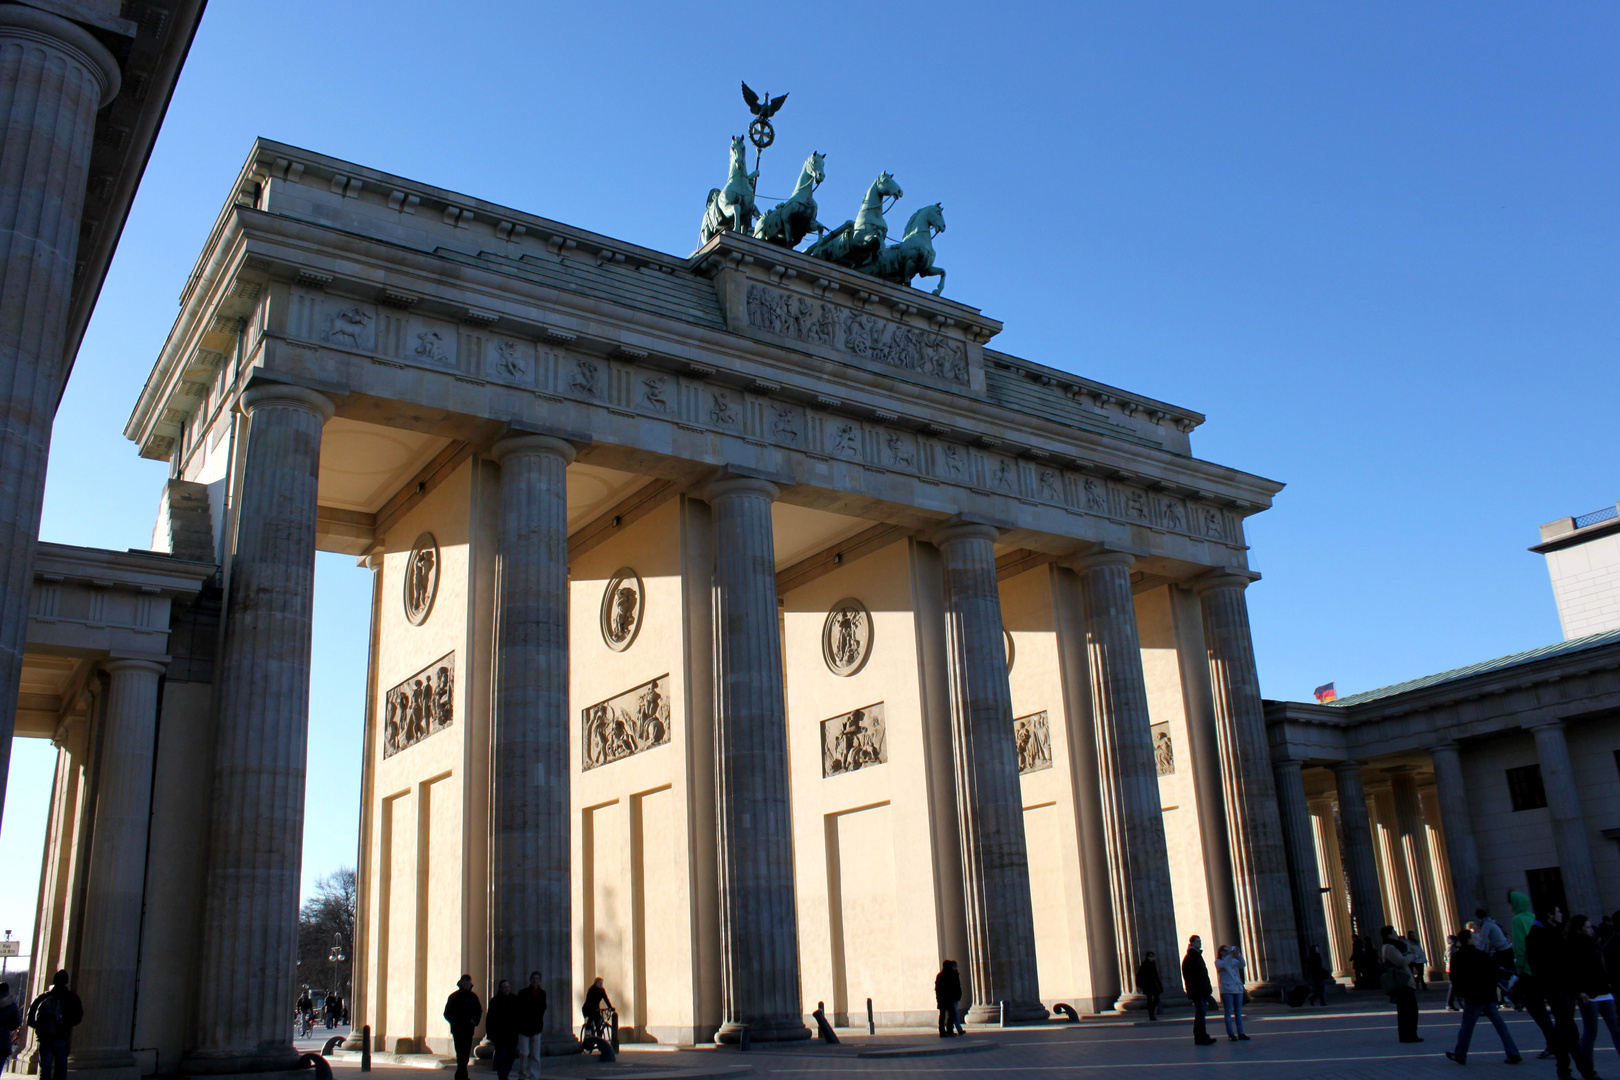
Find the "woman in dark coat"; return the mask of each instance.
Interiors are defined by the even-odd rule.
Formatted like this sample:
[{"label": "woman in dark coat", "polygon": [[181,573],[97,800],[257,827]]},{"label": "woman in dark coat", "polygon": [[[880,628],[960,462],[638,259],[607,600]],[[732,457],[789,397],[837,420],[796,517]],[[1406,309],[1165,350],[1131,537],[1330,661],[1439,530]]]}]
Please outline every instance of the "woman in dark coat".
[{"label": "woman in dark coat", "polygon": [[518,997],[512,992],[509,980],[500,980],[496,993],[489,1001],[485,1021],[485,1033],[493,1047],[493,1063],[499,1080],[508,1080],[511,1069],[515,1059],[518,1035]]},{"label": "woman in dark coat", "polygon": [[1580,1043],[1583,1060],[1592,1062],[1600,1021],[1607,1027],[1612,1042],[1620,1050],[1620,1032],[1617,1028],[1616,1006],[1613,982],[1594,926],[1585,915],[1576,915],[1570,919],[1566,949],[1568,976],[1577,995],[1576,999],[1583,1027]]},{"label": "woman in dark coat", "polygon": [[1160,1001],[1163,991],[1163,982],[1156,963],[1155,952],[1147,951],[1136,973],[1136,982],[1138,991],[1146,996],[1148,1017],[1150,1021],[1156,1021]]},{"label": "woman in dark coat", "polygon": [[956,961],[952,960],[944,960],[940,971],[936,976],[934,989],[938,1014],[939,1037],[951,1037],[957,1034],[957,1006],[962,994],[961,980]]}]

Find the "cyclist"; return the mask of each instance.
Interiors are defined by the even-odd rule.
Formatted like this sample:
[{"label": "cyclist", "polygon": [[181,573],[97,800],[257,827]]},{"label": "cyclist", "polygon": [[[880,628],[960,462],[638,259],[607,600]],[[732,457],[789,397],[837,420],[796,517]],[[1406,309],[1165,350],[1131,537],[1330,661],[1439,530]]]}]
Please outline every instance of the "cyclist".
[{"label": "cyclist", "polygon": [[582,1010],[585,1021],[585,1033],[587,1037],[595,1037],[611,1041],[612,1030],[613,1006],[604,988],[603,979],[597,976],[587,992]]},{"label": "cyclist", "polygon": [[310,1034],[313,1026],[314,1010],[314,1003],[309,989],[306,985],[302,990],[296,1006],[296,1017],[298,1022],[300,1037],[307,1038]]}]

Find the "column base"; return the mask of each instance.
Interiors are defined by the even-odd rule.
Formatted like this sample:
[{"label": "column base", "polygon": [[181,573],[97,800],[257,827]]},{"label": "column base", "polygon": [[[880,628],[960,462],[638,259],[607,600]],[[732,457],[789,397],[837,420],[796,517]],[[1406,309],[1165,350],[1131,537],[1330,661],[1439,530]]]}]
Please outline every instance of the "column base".
[{"label": "column base", "polygon": [[715,1043],[735,1045],[740,1043],[744,1029],[748,1031],[750,1042],[781,1042],[802,1040],[810,1038],[810,1031],[798,1017],[760,1019],[749,1023],[729,1022],[721,1026],[715,1035]]},{"label": "column base", "polygon": [[140,1080],[141,1074],[139,1066],[134,1063],[132,1055],[125,1055],[130,1058],[129,1064],[107,1065],[81,1065],[70,1056],[69,1067],[73,1076],[85,1080]]},{"label": "column base", "polygon": [[301,1054],[292,1047],[288,1046],[270,1052],[246,1053],[211,1051],[194,1052],[182,1057],[177,1071],[183,1075],[222,1077],[250,1076],[267,1077],[284,1074],[289,1078],[307,1077],[299,1065]]},{"label": "column base", "polygon": [[581,1053],[582,1047],[576,1034],[570,1031],[559,1035],[546,1034],[543,1039],[542,1056],[563,1056]]},{"label": "column base", "polygon": [[964,1023],[987,1025],[993,1025],[1003,1022],[1010,1023],[1033,1023],[1045,1021],[1050,1017],[1049,1011],[1040,1002],[1026,1003],[1005,1002],[1004,1013],[1000,1003],[988,1004],[975,1004],[968,1009],[964,1017]]},{"label": "column base", "polygon": [[353,1030],[340,1046],[340,1049],[346,1051],[360,1052],[365,1048],[364,1043],[364,1036],[361,1031]]}]

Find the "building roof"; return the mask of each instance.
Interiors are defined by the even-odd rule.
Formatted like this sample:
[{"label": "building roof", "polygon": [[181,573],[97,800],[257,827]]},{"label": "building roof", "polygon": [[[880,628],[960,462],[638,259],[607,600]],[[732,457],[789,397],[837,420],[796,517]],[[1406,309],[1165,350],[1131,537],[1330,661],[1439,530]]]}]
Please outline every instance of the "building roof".
[{"label": "building roof", "polygon": [[1496,672],[1538,661],[1620,643],[1620,628],[1602,633],[1560,642],[1486,661],[1346,696],[1329,703],[1329,707],[1347,707],[1392,697],[1409,692],[1454,682],[1475,676]]}]

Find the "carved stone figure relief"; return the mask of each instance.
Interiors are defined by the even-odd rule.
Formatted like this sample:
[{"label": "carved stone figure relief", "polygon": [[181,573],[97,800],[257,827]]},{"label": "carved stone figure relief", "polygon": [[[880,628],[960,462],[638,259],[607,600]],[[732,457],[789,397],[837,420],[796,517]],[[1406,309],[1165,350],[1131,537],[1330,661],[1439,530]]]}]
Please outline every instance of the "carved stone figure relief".
[{"label": "carved stone figure relief", "polygon": [[1083,489],[1085,504],[1085,508],[1088,512],[1105,513],[1107,509],[1106,493],[1102,485],[1097,480],[1087,477],[1083,483]]},{"label": "carved stone figure relief", "polygon": [[643,407],[653,412],[662,414],[670,412],[670,404],[664,393],[669,379],[664,376],[650,376],[642,378],[640,399]]},{"label": "carved stone figure relief", "polygon": [[596,361],[585,358],[576,359],[573,373],[570,379],[570,389],[575,393],[592,399],[601,397],[601,367]]},{"label": "carved stone figure relief", "polygon": [[800,439],[797,414],[793,407],[771,404],[771,436],[774,440],[791,445],[797,445]]},{"label": "carved stone figure relief", "polygon": [[822,636],[824,659],[830,671],[839,676],[851,676],[861,670],[870,655],[873,642],[873,623],[870,613],[858,599],[846,598],[833,606],[825,620]]},{"label": "carved stone figure relief", "polygon": [[1045,468],[1039,472],[1038,484],[1041,497],[1050,501],[1060,501],[1059,474],[1055,469]]},{"label": "carved stone figure relief", "polygon": [[497,340],[495,347],[496,357],[494,367],[496,374],[509,379],[526,379],[529,374],[529,361],[524,355],[524,347],[517,342],[509,339]]},{"label": "carved stone figure relief", "polygon": [[610,649],[621,652],[627,650],[634,642],[644,619],[644,586],[638,574],[631,567],[622,567],[611,577],[604,591],[600,612],[600,626],[604,642]]},{"label": "carved stone figure relief", "polygon": [[757,284],[749,284],[747,294],[748,323],[752,327],[806,343],[829,346],[865,359],[954,383],[965,384],[969,381],[967,354],[964,343],[940,333],[811,300]]},{"label": "carved stone figure relief", "polygon": [[449,358],[444,349],[444,337],[439,331],[430,329],[418,332],[416,336],[417,343],[414,352],[414,357],[420,361],[438,364],[449,364]]},{"label": "carved stone figure relief", "polygon": [[721,390],[711,392],[711,405],[708,416],[709,422],[717,426],[735,428],[740,422],[740,414],[733,404],[729,392]]},{"label": "carved stone figure relief", "polygon": [[887,763],[886,735],[883,703],[879,702],[821,721],[823,778],[849,773],[870,766]]},{"label": "carved stone figure relief", "polygon": [[1127,489],[1125,493],[1126,511],[1126,516],[1136,520],[1143,521],[1147,520],[1147,502],[1145,494],[1141,490]]},{"label": "carved stone figure relief", "polygon": [[1203,513],[1202,534],[1206,537],[1219,539],[1223,537],[1224,532],[1219,511],[1212,508],[1206,508]]},{"label": "carved stone figure relief", "polygon": [[413,625],[422,625],[430,614],[436,595],[440,566],[439,549],[432,533],[423,533],[417,538],[407,560],[403,584],[403,602],[405,616]]},{"label": "carved stone figure relief", "polygon": [[998,458],[991,478],[995,487],[1000,490],[1010,492],[1016,490],[1016,467],[1010,459]]},{"label": "carved stone figure relief", "polygon": [[1015,739],[1017,748],[1019,774],[1025,774],[1051,768],[1052,764],[1048,715],[1046,711],[1040,711],[1014,720]]},{"label": "carved stone figure relief", "polygon": [[839,423],[832,426],[829,438],[829,451],[840,456],[853,458],[858,456],[860,428],[854,423]]},{"label": "carved stone figure relief", "polygon": [[668,673],[581,710],[581,770],[588,771],[670,742],[670,706],[667,690]]},{"label": "carved stone figure relief", "polygon": [[354,305],[341,308],[331,315],[325,335],[325,340],[330,343],[358,350],[368,348],[371,340],[369,329],[373,314],[362,306]]},{"label": "carved stone figure relief", "polygon": [[891,432],[885,435],[887,454],[887,464],[894,468],[915,469],[915,456],[904,435],[895,432]]},{"label": "carved stone figure relief", "polygon": [[385,759],[452,725],[455,670],[455,655],[453,651],[388,690],[384,698],[383,738]]},{"label": "carved stone figure relief", "polygon": [[1185,520],[1180,501],[1173,499],[1164,499],[1161,504],[1162,515],[1161,520],[1164,527],[1171,530],[1185,531]]},{"label": "carved stone figure relief", "polygon": [[961,449],[953,444],[946,443],[941,446],[943,463],[946,474],[953,478],[960,478],[963,474],[964,461]]},{"label": "carved stone figure relief", "polygon": [[1153,744],[1157,776],[1173,775],[1176,770],[1173,743],[1167,724],[1153,725]]}]

